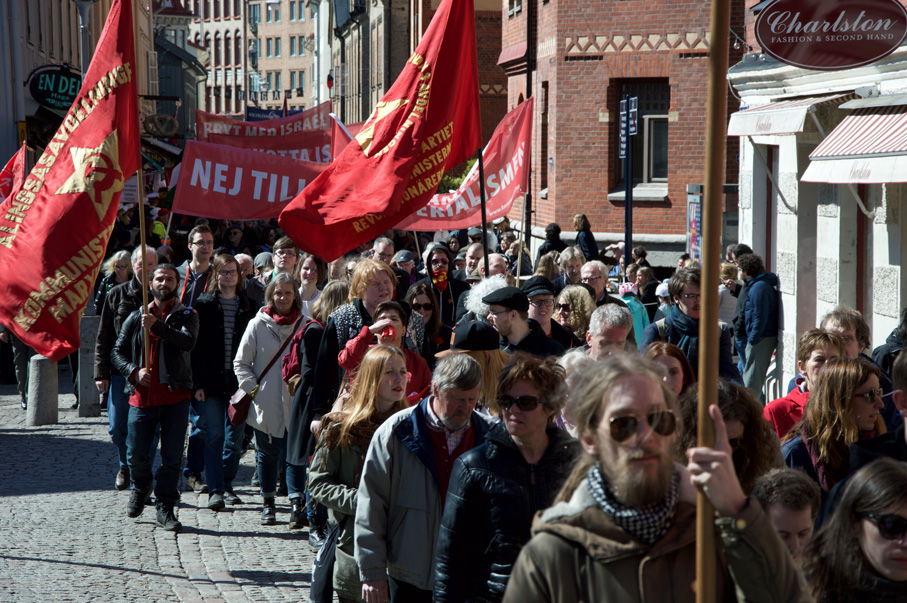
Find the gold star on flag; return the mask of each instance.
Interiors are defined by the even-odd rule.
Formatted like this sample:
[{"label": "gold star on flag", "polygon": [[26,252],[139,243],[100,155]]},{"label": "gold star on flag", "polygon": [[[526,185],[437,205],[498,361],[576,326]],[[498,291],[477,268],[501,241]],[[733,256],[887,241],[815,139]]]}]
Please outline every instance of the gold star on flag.
[{"label": "gold star on flag", "polygon": [[55,193],[58,194],[87,193],[91,200],[98,215],[99,220],[103,221],[114,195],[124,188],[124,178],[119,169],[117,133],[114,129],[96,148],[86,148],[74,147],[70,149],[74,166],[74,172]]},{"label": "gold star on flag", "polygon": [[397,109],[406,105],[408,101],[405,98],[392,101],[383,101],[377,103],[373,113],[365,127],[355,137],[366,157],[371,157],[371,148],[375,131],[375,125],[380,121],[397,110]]}]

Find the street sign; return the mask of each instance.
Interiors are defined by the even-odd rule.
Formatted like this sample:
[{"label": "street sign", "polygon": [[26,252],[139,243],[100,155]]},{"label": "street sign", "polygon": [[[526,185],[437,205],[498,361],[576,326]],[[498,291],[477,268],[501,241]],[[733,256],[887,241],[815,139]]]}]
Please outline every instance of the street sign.
[{"label": "street sign", "polygon": [[29,91],[32,97],[41,105],[50,109],[63,110],[68,110],[78,93],[81,83],[81,75],[65,65],[48,65],[33,71],[30,76],[29,85]]},{"label": "street sign", "polygon": [[626,99],[620,101],[620,127],[619,158],[626,159],[628,146],[627,133],[632,136],[637,135],[638,109],[638,97],[629,97],[629,113]]},{"label": "street sign", "polygon": [[638,109],[638,97],[630,97],[629,122],[629,131],[630,135],[637,135]]}]

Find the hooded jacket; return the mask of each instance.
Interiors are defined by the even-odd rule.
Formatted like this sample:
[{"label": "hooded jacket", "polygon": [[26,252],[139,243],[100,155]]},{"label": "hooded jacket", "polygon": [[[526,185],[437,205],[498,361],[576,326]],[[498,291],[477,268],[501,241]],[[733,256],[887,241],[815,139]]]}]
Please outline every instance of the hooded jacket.
[{"label": "hooded jacket", "polygon": [[766,272],[748,281],[747,292],[745,303],[745,330],[747,343],[754,344],[763,338],[777,337],[779,328],[780,301],[779,294],[779,279],[774,273]]},{"label": "hooded jacket", "polygon": [[[536,517],[533,527],[533,538],[523,549],[512,573],[503,602],[509,603],[618,601],[623,602],[694,602],[696,527],[695,493],[686,474],[681,480],[681,492],[672,524],[665,536],[651,546],[642,543],[611,521],[595,502],[585,479],[567,502],[560,503]],[[721,602],[788,603],[813,601],[807,587],[785,546],[756,501],[749,497],[747,506],[739,517],[717,519],[716,600]]]}]

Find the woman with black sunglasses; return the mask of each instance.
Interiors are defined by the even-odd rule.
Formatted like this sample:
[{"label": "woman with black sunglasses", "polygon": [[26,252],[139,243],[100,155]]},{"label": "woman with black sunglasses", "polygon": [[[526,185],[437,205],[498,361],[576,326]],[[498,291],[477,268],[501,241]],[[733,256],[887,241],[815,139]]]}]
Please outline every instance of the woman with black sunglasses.
[{"label": "woman with black sunglasses", "polygon": [[817,603],[904,601],[907,596],[907,464],[883,457],[863,467],[848,480],[840,501],[827,524],[818,531],[804,552],[804,571]]},{"label": "woman with black sunglasses", "polygon": [[414,284],[408,291],[405,300],[413,310],[422,316],[425,326],[426,352],[426,358],[430,368],[434,368],[436,354],[449,349],[452,337],[452,328],[441,323],[438,299],[430,284],[424,283]]},{"label": "woman with black sunglasses", "polygon": [[485,443],[460,457],[455,463],[444,509],[437,550],[434,602],[498,601],[502,599],[512,567],[522,547],[529,539],[532,519],[536,512],[550,506],[570,470],[579,445],[566,432],[554,427],[554,419],[564,402],[564,372],[552,358],[545,360],[518,351],[511,358],[499,376],[497,402],[501,410],[501,420],[488,431]]}]

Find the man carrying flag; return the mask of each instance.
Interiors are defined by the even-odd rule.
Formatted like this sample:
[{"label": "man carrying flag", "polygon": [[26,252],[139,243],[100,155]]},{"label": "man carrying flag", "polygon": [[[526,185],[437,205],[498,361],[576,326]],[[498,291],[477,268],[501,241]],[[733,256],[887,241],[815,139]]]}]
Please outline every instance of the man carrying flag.
[{"label": "man carrying flag", "polygon": [[79,94],[30,174],[0,205],[0,264],[5,268],[0,278],[0,320],[14,335],[41,354],[56,361],[79,348],[79,321],[90,294],[115,220],[119,197],[125,182],[139,165],[138,111],[131,2],[114,0]]},{"label": "man carrying flag", "polygon": [[481,145],[474,11],[472,0],[442,0],[420,43],[405,65],[400,75],[356,136],[354,142],[346,146],[338,158],[281,212],[279,224],[303,249],[327,260],[333,260],[352,248],[375,238],[427,203],[434,194],[443,174],[472,155]]}]

